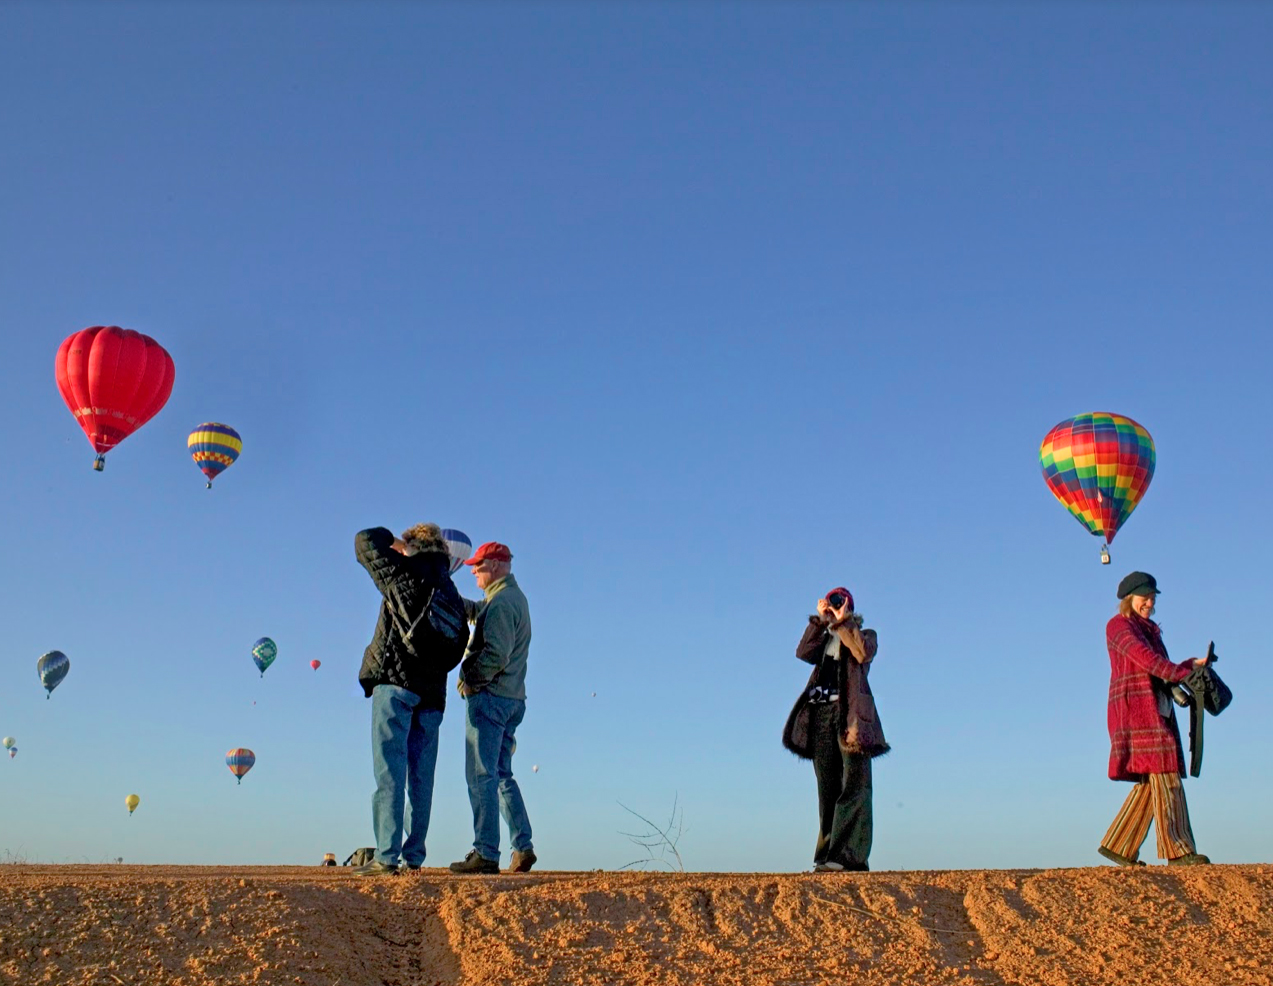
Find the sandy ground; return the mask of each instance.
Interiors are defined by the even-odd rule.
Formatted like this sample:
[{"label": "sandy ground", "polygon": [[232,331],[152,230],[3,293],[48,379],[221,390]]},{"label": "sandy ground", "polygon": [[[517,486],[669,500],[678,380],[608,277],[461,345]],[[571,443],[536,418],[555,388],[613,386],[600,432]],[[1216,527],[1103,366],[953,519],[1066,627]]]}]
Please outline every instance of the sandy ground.
[{"label": "sandy ground", "polygon": [[0,865],[0,984],[205,986],[209,984],[302,984],[310,986],[471,986],[479,984],[641,984],[647,986],[823,984],[1037,984],[1218,986],[1273,983],[1273,865],[1167,868],[793,874],[542,873],[459,878],[435,869],[400,877],[359,880],[346,869]]}]

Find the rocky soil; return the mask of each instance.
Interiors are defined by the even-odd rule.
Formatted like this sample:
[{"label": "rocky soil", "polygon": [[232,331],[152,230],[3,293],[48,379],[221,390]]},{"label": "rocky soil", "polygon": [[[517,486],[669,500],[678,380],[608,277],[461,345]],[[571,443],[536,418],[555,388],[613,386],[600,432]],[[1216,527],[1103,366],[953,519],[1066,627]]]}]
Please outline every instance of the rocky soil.
[{"label": "rocky soil", "polygon": [[359,880],[347,869],[0,865],[0,983],[24,986],[279,984],[322,986],[525,986],[532,984],[629,984],[645,986],[788,986],[831,983],[925,986],[932,984],[1253,986],[1273,983],[1273,865],[1000,871],[888,872],[865,874],[670,874],[549,872],[491,877],[455,877],[435,869],[400,877]]}]

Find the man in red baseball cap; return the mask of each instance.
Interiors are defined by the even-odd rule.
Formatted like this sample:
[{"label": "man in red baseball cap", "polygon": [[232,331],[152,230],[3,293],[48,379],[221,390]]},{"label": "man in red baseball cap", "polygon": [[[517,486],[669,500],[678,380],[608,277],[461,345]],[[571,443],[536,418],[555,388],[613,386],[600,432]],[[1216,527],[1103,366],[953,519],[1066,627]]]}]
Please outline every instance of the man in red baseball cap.
[{"label": "man in red baseball cap", "polygon": [[464,563],[472,568],[478,589],[483,589],[484,599],[476,602],[465,599],[466,613],[475,624],[465,657],[460,664],[458,690],[466,702],[466,778],[473,815],[475,837],[472,849],[463,860],[451,864],[450,871],[467,874],[495,874],[499,873],[500,815],[508,822],[512,851],[509,871],[528,872],[536,862],[530,824],[520,789],[512,773],[512,754],[516,747],[515,732],[525,713],[525,681],[532,624],[527,601],[511,571],[512,553],[504,543],[486,542]]}]

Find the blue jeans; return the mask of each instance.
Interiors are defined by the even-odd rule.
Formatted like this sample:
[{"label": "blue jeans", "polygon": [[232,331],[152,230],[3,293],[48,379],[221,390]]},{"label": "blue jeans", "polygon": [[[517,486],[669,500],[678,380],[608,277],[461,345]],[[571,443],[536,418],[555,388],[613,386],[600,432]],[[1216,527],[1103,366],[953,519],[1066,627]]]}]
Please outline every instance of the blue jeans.
[{"label": "blue jeans", "polygon": [[501,814],[509,828],[511,845],[515,851],[526,852],[533,850],[531,828],[519,787],[512,775],[512,756],[515,745],[514,734],[525,713],[525,700],[498,697],[482,690],[466,699],[466,777],[474,821],[474,848],[483,858],[498,862],[500,837],[499,820]]},{"label": "blue jeans", "polygon": [[[396,866],[401,860],[410,865],[421,865],[426,857],[425,840],[429,824],[442,711],[419,709],[420,695],[395,685],[379,684],[374,687],[372,698],[372,745],[374,774],[377,787],[372,799],[373,823],[377,845],[376,858],[386,865]],[[409,793],[410,809],[405,807]]]}]

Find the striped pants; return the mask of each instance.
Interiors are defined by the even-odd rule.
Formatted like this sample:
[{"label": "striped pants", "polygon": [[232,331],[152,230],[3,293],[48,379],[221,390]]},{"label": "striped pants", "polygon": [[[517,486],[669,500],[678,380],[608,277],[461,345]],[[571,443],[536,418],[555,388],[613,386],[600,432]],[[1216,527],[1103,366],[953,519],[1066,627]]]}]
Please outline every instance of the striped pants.
[{"label": "striped pants", "polygon": [[1147,836],[1151,820],[1156,823],[1158,858],[1170,859],[1196,852],[1182,784],[1177,773],[1147,774],[1148,781],[1135,784],[1101,843],[1103,847],[1129,859],[1136,859],[1141,845]]}]

